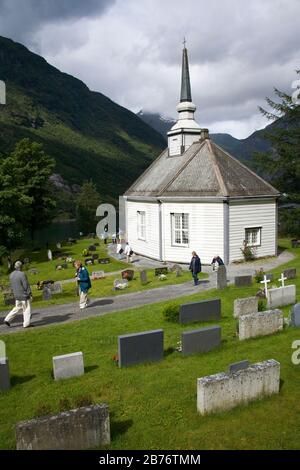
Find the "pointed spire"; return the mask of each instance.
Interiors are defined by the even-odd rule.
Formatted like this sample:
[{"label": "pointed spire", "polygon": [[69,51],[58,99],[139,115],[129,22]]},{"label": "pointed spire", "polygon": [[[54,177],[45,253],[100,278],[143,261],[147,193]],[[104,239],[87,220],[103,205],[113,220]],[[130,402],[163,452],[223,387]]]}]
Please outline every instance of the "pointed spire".
[{"label": "pointed spire", "polygon": [[191,91],[190,79],[189,70],[188,57],[187,50],[185,46],[186,42],[184,38],[183,44],[184,44],[182,60],[182,72],[181,85],[181,89],[180,102],[192,102]]}]

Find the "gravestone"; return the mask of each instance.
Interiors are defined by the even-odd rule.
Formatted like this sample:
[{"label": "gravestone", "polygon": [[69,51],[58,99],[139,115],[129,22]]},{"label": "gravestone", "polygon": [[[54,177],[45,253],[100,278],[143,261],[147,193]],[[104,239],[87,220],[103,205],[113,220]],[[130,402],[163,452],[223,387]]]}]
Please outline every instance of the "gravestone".
[{"label": "gravestone", "polygon": [[104,271],[94,271],[91,276],[93,280],[95,280],[104,279],[105,275]]},{"label": "gravestone", "polygon": [[62,283],[60,282],[55,282],[53,285],[52,289],[53,293],[58,294],[62,293],[63,291],[62,287]]},{"label": "gravestone", "polygon": [[178,266],[180,267],[177,267],[175,273],[176,273],[176,277],[181,277],[182,275],[183,270],[182,267]]},{"label": "gravestone", "polygon": [[267,273],[266,275],[266,279],[272,281],[274,280],[274,274],[272,273]]},{"label": "gravestone", "polygon": [[121,367],[150,362],[163,360],[163,329],[158,330],[154,330],[119,336],[118,339],[118,347],[119,367]]},{"label": "gravestone", "polygon": [[155,268],[155,276],[160,276],[158,275],[164,274],[164,275],[168,274],[168,267],[161,267],[159,268]]},{"label": "gravestone", "polygon": [[298,248],[300,247],[300,243],[297,239],[293,239],[292,238],[291,243],[292,248]]},{"label": "gravestone", "polygon": [[98,242],[94,243],[94,246],[98,247],[100,244],[101,243]]},{"label": "gravestone", "polygon": [[178,268],[179,269],[183,269],[182,268],[179,264],[175,264],[171,266],[170,269],[171,272],[176,272]]},{"label": "gravestone", "polygon": [[237,372],[241,370],[247,369],[249,366],[250,365],[248,360],[244,360],[242,361],[238,361],[240,362],[233,363],[229,365],[229,374],[232,374]]},{"label": "gravestone", "polygon": [[248,276],[236,276],[234,279],[235,287],[240,287],[251,286],[252,284],[252,276],[250,275],[246,275]]},{"label": "gravestone", "polygon": [[260,336],[264,336],[272,334],[277,332],[283,329],[284,320],[283,319],[283,314],[281,310],[275,309],[277,310],[271,310],[243,315],[239,317],[239,340],[244,340]]},{"label": "gravestone", "polygon": [[123,279],[127,279],[128,281],[132,281],[134,277],[134,270],[126,269],[128,270],[125,270],[121,272],[122,278]]},{"label": "gravestone", "polygon": [[258,298],[256,297],[246,297],[248,298],[235,299],[234,302],[234,315],[233,313],[234,318],[238,318],[241,314],[242,315],[259,312],[258,311]]},{"label": "gravestone", "polygon": [[30,263],[30,259],[28,258],[24,258],[23,263],[24,264],[29,264]]},{"label": "gravestone", "polygon": [[14,295],[12,291],[8,292],[4,292],[3,295],[4,301],[4,305],[7,306],[13,305],[15,304],[15,300]]},{"label": "gravestone", "polygon": [[94,245],[92,245],[88,247],[88,250],[91,251],[96,251],[97,249],[98,248]]},{"label": "gravestone", "polygon": [[85,266],[89,265],[93,265],[94,264],[94,260],[92,258],[89,258],[85,259]]},{"label": "gravestone", "polygon": [[227,275],[226,266],[224,265],[220,265],[217,270],[216,274],[217,278],[217,287],[218,289],[222,289],[227,287]]},{"label": "gravestone", "polygon": [[220,373],[200,378],[197,381],[197,410],[201,415],[228,410],[240,405],[244,405],[251,401],[275,394],[279,394],[280,382],[280,363],[272,359],[251,365],[245,369],[237,371],[236,373]]},{"label": "gravestone", "polygon": [[66,379],[69,378],[84,375],[84,371],[83,352],[77,352],[69,354],[57,356],[53,357],[53,372],[54,380]]},{"label": "gravestone", "polygon": [[101,264],[109,264],[110,262],[110,258],[99,258],[98,263]]},{"label": "gravestone", "polygon": [[291,326],[296,327],[300,327],[300,303],[297,303],[297,304],[293,306],[291,313]]},{"label": "gravestone", "polygon": [[16,446],[17,450],[82,450],[100,448],[110,445],[110,427],[109,412],[107,404],[97,404],[66,411],[55,415],[43,417],[27,421],[19,422],[16,426]]},{"label": "gravestone", "polygon": [[267,298],[267,305],[269,309],[288,305],[293,304],[295,304],[296,300],[296,286],[294,285],[290,285],[288,286],[270,289],[268,289]]},{"label": "gravestone", "polygon": [[123,290],[129,287],[129,283],[127,279],[121,279],[123,280],[117,279],[115,280],[114,281],[114,289],[117,290]]},{"label": "gravestone", "polygon": [[7,357],[0,357],[0,391],[6,391],[10,389],[10,379],[9,366],[9,362]]},{"label": "gravestone", "polygon": [[179,318],[179,323],[203,322],[221,320],[221,299],[213,299],[211,300],[206,300],[185,304],[180,305]]},{"label": "gravestone", "polygon": [[190,355],[190,354],[207,352],[221,345],[221,326],[212,326],[208,327],[184,332],[181,335],[182,354],[185,355]]},{"label": "gravestone", "polygon": [[99,254],[92,254],[92,259],[94,260],[98,260],[99,256]]},{"label": "gravestone", "polygon": [[46,285],[43,288],[43,300],[47,301],[52,299],[52,294],[51,287]]},{"label": "gravestone", "polygon": [[286,277],[288,279],[295,279],[296,277],[296,268],[287,268],[289,269],[285,269],[283,272],[284,277]]},{"label": "gravestone", "polygon": [[37,275],[39,272],[36,268],[32,268],[28,270],[28,273],[33,275]]},{"label": "gravestone", "polygon": [[144,270],[140,272],[140,280],[141,284],[147,284],[148,281],[147,276],[147,272],[148,271]]}]

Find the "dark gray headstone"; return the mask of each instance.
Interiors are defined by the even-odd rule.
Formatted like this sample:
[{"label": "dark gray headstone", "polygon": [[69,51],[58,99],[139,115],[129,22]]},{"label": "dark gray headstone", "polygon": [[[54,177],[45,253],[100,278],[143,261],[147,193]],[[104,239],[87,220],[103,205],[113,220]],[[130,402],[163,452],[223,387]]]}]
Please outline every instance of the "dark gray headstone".
[{"label": "dark gray headstone", "polygon": [[286,277],[288,279],[295,279],[296,277],[296,268],[289,268],[283,271],[284,277]]},{"label": "dark gray headstone", "polygon": [[8,358],[4,357],[0,357],[0,391],[6,391],[10,389],[10,380],[9,367],[9,363]]},{"label": "dark gray headstone", "polygon": [[110,258],[99,258],[98,263],[101,264],[109,264],[110,262]]},{"label": "dark gray headstone", "polygon": [[97,249],[98,248],[94,245],[92,245],[88,247],[88,250],[91,251],[96,251]]},{"label": "dark gray headstone", "polygon": [[297,239],[293,239],[292,238],[291,243],[292,248],[296,248],[300,247],[300,243]]},{"label": "dark gray headstone", "polygon": [[144,270],[140,272],[140,278],[141,284],[147,284],[148,281],[147,276],[147,272],[148,271]]},{"label": "dark gray headstone", "polygon": [[93,258],[86,258],[85,261],[85,266],[94,264],[94,262]]},{"label": "dark gray headstone", "polygon": [[136,364],[163,360],[163,330],[159,329],[132,334],[119,336],[118,339],[118,347],[119,367],[129,366]]},{"label": "dark gray headstone", "polygon": [[272,281],[274,280],[274,274],[272,273],[267,273],[266,275],[266,279]]},{"label": "dark gray headstone", "polygon": [[291,326],[296,327],[300,327],[300,303],[298,303],[293,306],[291,314]]},{"label": "dark gray headstone", "polygon": [[249,361],[247,360],[243,360],[229,365],[229,372],[230,374],[238,372],[240,370],[241,370],[245,369],[249,367]]},{"label": "dark gray headstone", "polygon": [[48,286],[44,286],[43,291],[43,300],[51,300],[52,298],[52,293],[50,285],[48,288]]},{"label": "dark gray headstone", "polygon": [[34,275],[38,274],[38,270],[35,268],[31,268],[33,269],[29,269],[28,272],[29,274],[33,274]]},{"label": "dark gray headstone", "polygon": [[94,260],[98,260],[99,256],[99,254],[95,253],[96,254],[92,254],[92,259]]},{"label": "dark gray headstone", "polygon": [[221,265],[218,267],[217,274],[217,287],[218,289],[222,289],[227,287],[227,276],[226,267],[225,265]]},{"label": "dark gray headstone", "polygon": [[53,293],[57,294],[62,293],[63,289],[62,287],[62,283],[60,282],[55,282],[53,285],[52,289]]},{"label": "dark gray headstone", "polygon": [[213,299],[211,300],[206,300],[180,305],[179,320],[180,323],[203,322],[221,320],[221,299]]},{"label": "dark gray headstone", "polygon": [[158,275],[164,274],[164,275],[168,274],[168,267],[162,267],[160,268],[155,268],[155,276],[160,276]]},{"label": "dark gray headstone", "polygon": [[238,287],[251,286],[252,284],[252,276],[250,275],[246,276],[237,276],[234,278],[235,286]]},{"label": "dark gray headstone", "polygon": [[221,326],[212,326],[209,327],[183,332],[181,336],[182,352],[183,355],[189,355],[194,353],[205,352],[209,351],[220,346],[221,342]]}]

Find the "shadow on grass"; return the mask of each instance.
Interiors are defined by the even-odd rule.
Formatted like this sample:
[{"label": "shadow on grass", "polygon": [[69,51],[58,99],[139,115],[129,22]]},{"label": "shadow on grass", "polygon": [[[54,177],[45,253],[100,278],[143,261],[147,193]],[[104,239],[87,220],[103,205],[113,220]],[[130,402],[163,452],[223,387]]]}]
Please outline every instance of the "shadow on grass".
[{"label": "shadow on grass", "polygon": [[99,366],[95,365],[91,366],[88,366],[84,368],[84,372],[87,373],[91,372],[99,368]]},{"label": "shadow on grass", "polygon": [[280,391],[281,391],[284,385],[285,381],[282,379],[280,379],[279,390]]},{"label": "shadow on grass", "polygon": [[37,376],[34,375],[30,375],[26,376],[12,376],[11,379],[11,385],[14,386],[21,384],[23,384],[32,380]]},{"label": "shadow on grass", "polygon": [[164,351],[164,357],[167,357],[175,352],[177,350],[173,347],[170,347],[165,350]]},{"label": "shadow on grass", "polygon": [[111,439],[112,441],[117,437],[126,433],[133,424],[133,419],[120,421],[115,420],[114,413],[110,413],[111,433]]},{"label": "shadow on grass", "polygon": [[287,250],[287,248],[282,246],[278,246],[278,255],[279,255],[285,251]]}]

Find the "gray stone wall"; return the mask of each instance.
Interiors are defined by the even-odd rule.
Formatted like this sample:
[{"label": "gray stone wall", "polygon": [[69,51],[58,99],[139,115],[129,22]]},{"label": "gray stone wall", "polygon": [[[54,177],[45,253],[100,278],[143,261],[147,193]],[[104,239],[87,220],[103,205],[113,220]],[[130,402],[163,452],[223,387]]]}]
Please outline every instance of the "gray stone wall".
[{"label": "gray stone wall", "polygon": [[272,334],[283,329],[284,320],[283,318],[283,314],[281,310],[275,309],[277,310],[272,310],[243,315],[239,317],[239,339],[242,340],[259,336],[263,336]]}]

